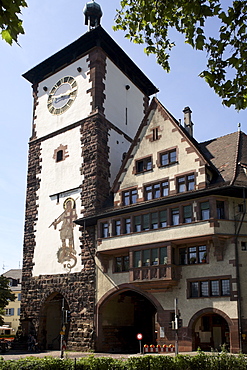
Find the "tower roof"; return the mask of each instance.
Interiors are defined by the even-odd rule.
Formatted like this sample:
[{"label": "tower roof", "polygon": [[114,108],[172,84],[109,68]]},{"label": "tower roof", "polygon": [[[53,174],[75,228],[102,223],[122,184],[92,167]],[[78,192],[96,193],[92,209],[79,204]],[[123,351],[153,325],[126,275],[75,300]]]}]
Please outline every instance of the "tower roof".
[{"label": "tower roof", "polygon": [[62,69],[67,65],[69,65],[88,53],[93,47],[101,47],[108,56],[123,73],[127,75],[134,84],[143,92],[148,96],[158,92],[158,90],[153,84],[122,49],[100,25],[94,29],[86,33],[69,45],[25,73],[24,72],[23,77],[33,84],[39,83],[46,78]]},{"label": "tower roof", "polygon": [[95,2],[92,0],[86,4],[83,10],[83,12],[85,16],[85,24],[88,25],[88,23],[90,27],[97,27],[99,24],[100,26],[100,20],[102,16],[103,13],[102,12],[100,5]]}]

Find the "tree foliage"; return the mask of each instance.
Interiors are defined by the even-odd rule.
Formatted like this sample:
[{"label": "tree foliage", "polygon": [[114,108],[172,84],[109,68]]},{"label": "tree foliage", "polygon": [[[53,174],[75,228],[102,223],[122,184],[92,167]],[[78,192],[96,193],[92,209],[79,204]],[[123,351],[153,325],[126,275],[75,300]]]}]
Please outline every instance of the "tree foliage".
[{"label": "tree foliage", "polygon": [[24,34],[24,30],[22,26],[22,21],[19,17],[19,14],[21,14],[21,7],[27,7],[27,4],[25,0],[0,0],[0,26],[2,38],[8,43],[12,45],[13,41],[17,42],[19,34]]},{"label": "tree foliage", "polygon": [[[245,109],[247,105],[247,69],[246,65],[247,53],[247,1],[243,0],[165,0],[121,0],[121,9],[117,11],[114,30],[125,30],[125,36],[135,43],[146,44],[145,50],[146,54],[155,54],[158,62],[168,73],[170,69],[169,60],[170,53],[175,44],[169,37],[169,32],[172,28],[184,35],[185,41],[195,49],[206,51],[207,55],[207,66],[200,74],[214,91],[221,97],[223,104],[229,107],[233,106],[238,110]],[[211,31],[209,23],[211,19],[213,23],[213,30]]]},{"label": "tree foliage", "polygon": [[9,301],[13,301],[15,300],[15,296],[12,292],[11,294],[11,290],[9,286],[9,280],[5,277],[2,275],[0,275],[0,321],[0,325],[2,325],[4,321],[3,320],[3,316],[2,318],[1,314],[3,314],[3,309],[7,306]]}]

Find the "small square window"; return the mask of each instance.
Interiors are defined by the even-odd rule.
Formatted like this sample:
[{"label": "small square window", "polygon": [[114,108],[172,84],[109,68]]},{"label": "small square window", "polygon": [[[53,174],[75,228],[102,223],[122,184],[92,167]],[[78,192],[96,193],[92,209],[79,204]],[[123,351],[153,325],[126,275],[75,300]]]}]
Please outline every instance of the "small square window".
[{"label": "small square window", "polygon": [[56,161],[59,162],[63,160],[63,150],[58,150],[60,151],[57,151]]}]

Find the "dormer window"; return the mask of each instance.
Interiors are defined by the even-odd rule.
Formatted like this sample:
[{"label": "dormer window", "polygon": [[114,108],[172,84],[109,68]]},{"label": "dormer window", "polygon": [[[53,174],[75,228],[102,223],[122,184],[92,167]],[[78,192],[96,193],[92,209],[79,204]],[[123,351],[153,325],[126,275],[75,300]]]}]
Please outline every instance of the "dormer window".
[{"label": "dormer window", "polygon": [[137,160],[136,163],[136,173],[140,173],[151,170],[152,168],[152,157],[150,156],[145,158],[144,158],[140,160]]}]

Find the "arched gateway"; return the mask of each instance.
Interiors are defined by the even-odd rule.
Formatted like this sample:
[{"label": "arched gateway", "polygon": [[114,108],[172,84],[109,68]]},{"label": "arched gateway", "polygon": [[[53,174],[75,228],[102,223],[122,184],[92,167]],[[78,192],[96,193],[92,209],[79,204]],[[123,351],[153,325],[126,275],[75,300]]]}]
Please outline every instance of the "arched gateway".
[{"label": "arched gateway", "polygon": [[107,297],[98,304],[98,323],[96,345],[96,350],[104,352],[133,353],[137,353],[139,349],[139,343],[137,339],[137,334],[142,332],[143,338],[143,343],[150,344],[155,342],[155,315],[157,310],[153,303],[148,298],[136,291],[128,289],[119,291]]},{"label": "arched gateway", "polygon": [[196,350],[199,346],[203,351],[220,350],[224,345],[229,350],[233,350],[234,343],[235,339],[235,330],[231,330],[234,324],[229,317],[219,310],[208,308],[200,311],[195,314],[192,318],[189,325],[192,331],[192,350]]},{"label": "arched gateway", "polygon": [[[48,297],[43,304],[41,308],[40,315],[40,323],[38,331],[38,343],[42,349],[47,349],[60,350],[60,341],[61,337],[60,333],[62,329],[63,323],[63,312],[62,307],[64,307],[64,310],[68,310],[68,303],[60,293],[55,292]],[[68,337],[69,325],[65,325],[65,339]]]}]

